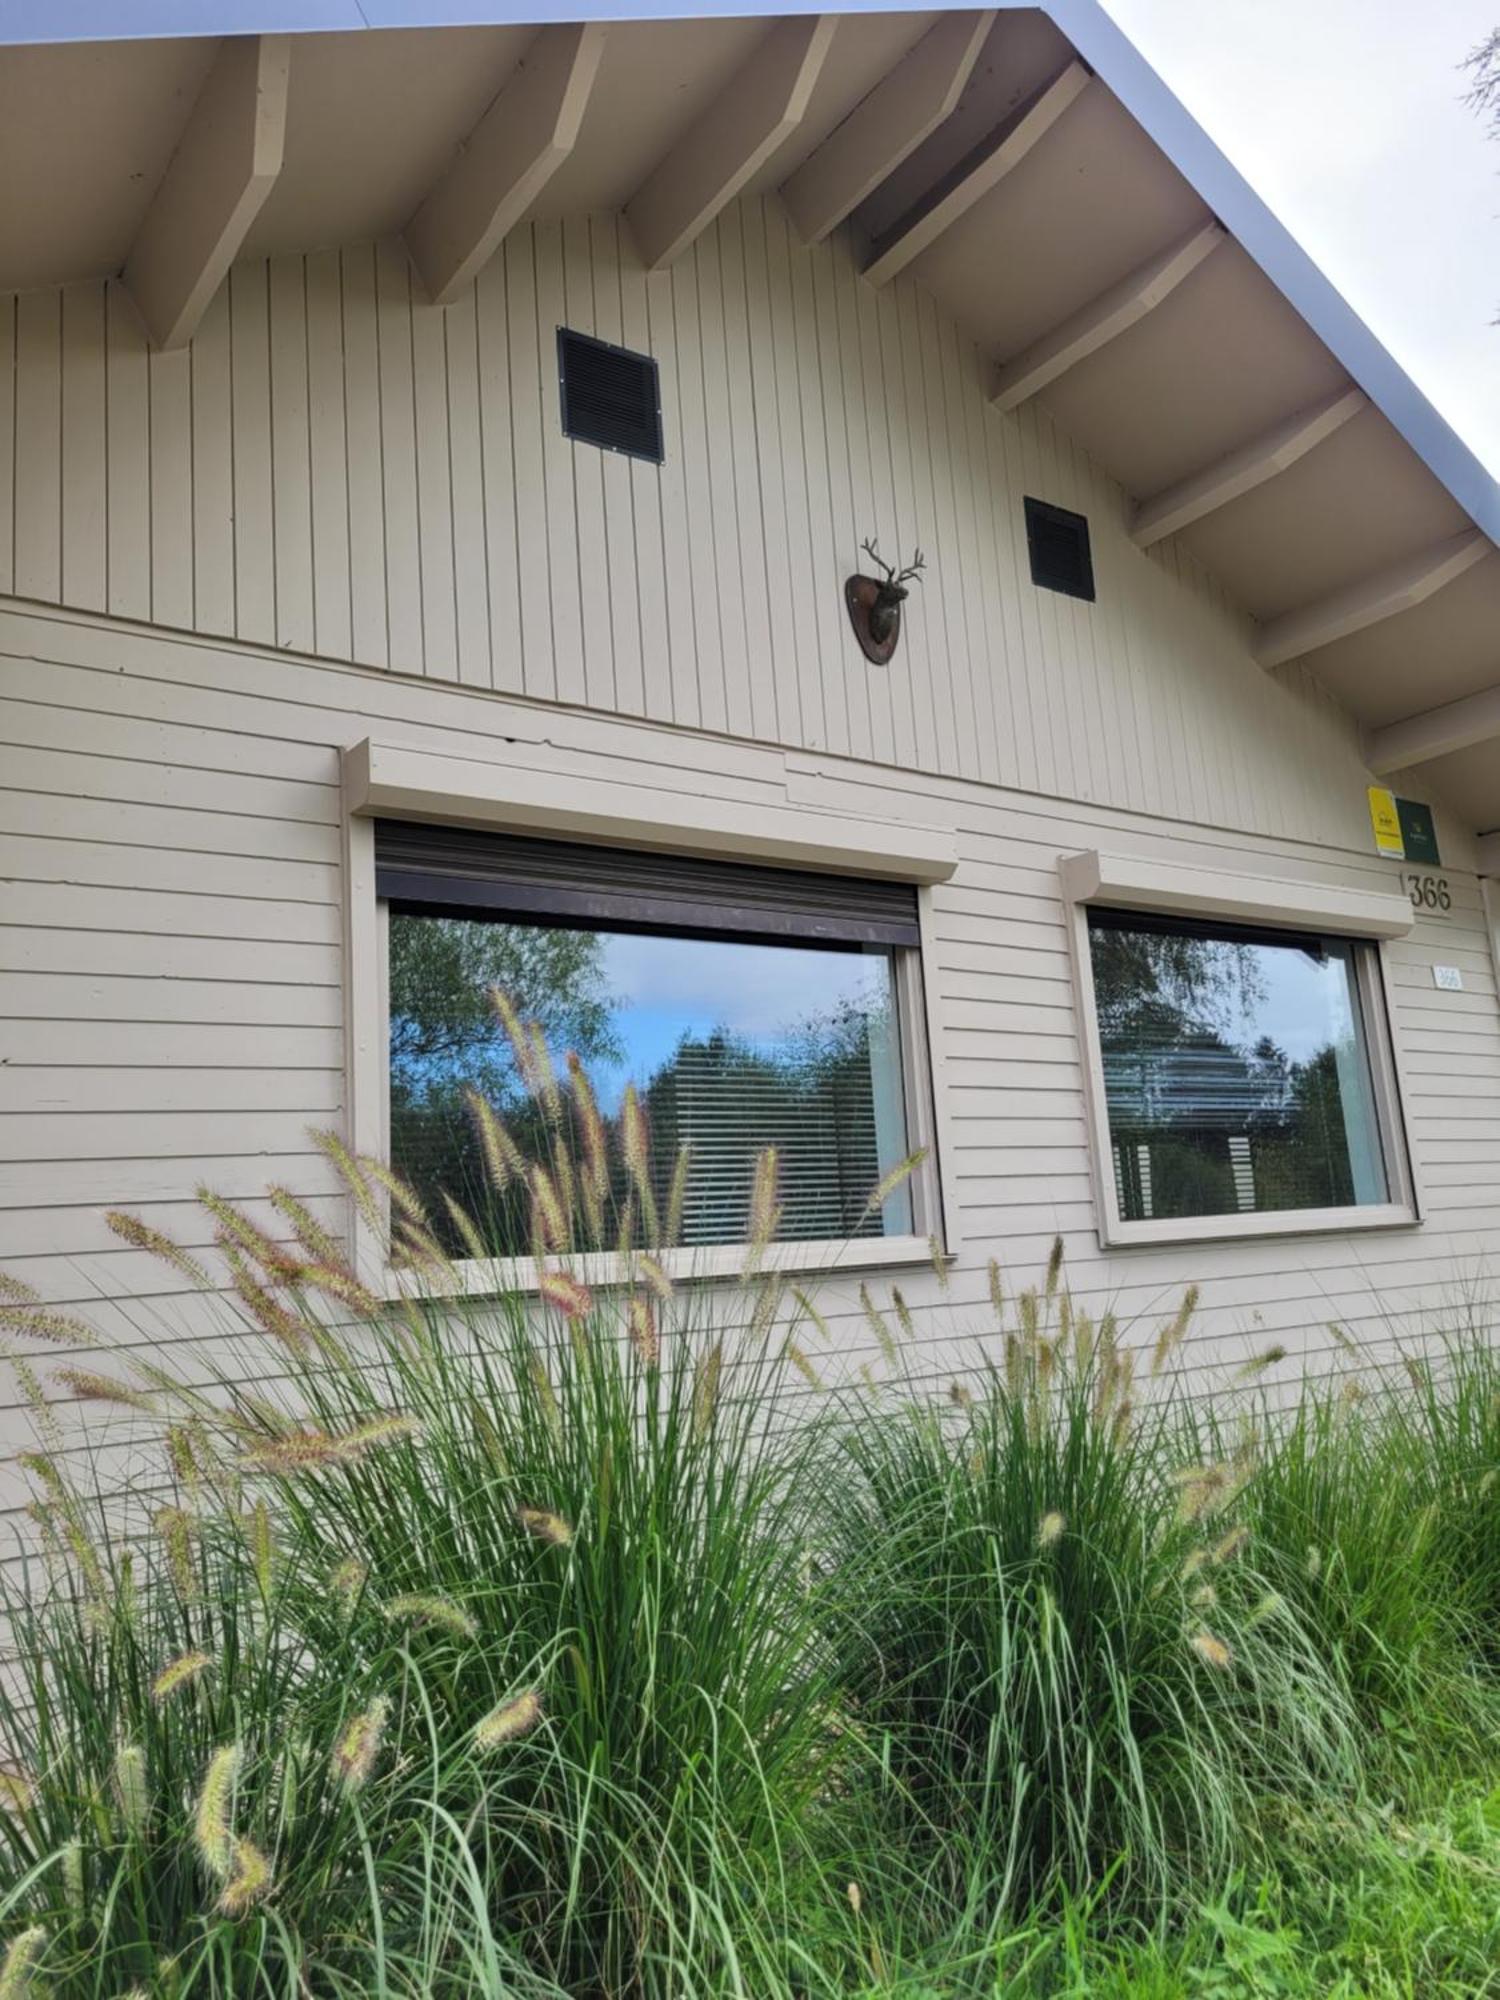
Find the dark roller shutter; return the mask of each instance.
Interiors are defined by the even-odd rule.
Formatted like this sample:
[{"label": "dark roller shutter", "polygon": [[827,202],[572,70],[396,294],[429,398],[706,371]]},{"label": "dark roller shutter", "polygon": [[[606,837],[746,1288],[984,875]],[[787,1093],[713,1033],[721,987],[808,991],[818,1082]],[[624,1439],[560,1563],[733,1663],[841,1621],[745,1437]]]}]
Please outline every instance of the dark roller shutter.
[{"label": "dark roller shutter", "polygon": [[378,895],[408,909],[514,918],[525,922],[614,929],[659,929],[849,944],[915,945],[919,942],[916,891],[912,885],[505,835],[447,827],[380,821],[375,826]]}]

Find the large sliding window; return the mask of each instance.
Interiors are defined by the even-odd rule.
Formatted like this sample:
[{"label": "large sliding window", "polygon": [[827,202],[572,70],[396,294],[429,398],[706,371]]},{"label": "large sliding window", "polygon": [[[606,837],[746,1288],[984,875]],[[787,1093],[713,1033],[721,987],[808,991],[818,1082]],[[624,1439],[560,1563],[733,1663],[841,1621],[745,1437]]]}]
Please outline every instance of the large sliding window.
[{"label": "large sliding window", "polygon": [[1113,1190],[1118,1220],[1127,1225],[1184,1219],[1388,1210],[1405,1199],[1403,1163],[1375,945],[1358,939],[1237,926],[1096,907],[1087,910],[1087,933]]},{"label": "large sliding window", "polygon": [[[497,1110],[523,1156],[547,1158],[559,1118],[576,1128],[582,1109],[569,1058],[584,1070],[608,1133],[607,1241],[645,1241],[649,1229],[625,1166],[621,1114],[631,1085],[643,1107],[653,1208],[665,1217],[684,1150],[688,1164],[673,1239],[690,1250],[745,1242],[758,1156],[774,1146],[779,1166],[780,1241],[907,1236],[930,1227],[919,1184],[905,1183],[874,1209],[870,1191],[914,1148],[922,1077],[916,893],[912,886],[381,821],[376,830],[377,889],[388,913],[391,1160],[458,1251],[444,1196],[477,1220],[495,1256],[527,1256],[535,1246],[530,1198],[519,1184],[498,1198],[488,1179],[469,1099],[476,1090]],[[490,1000],[495,988],[539,1031],[547,1062],[564,1085],[550,1113],[528,1084]]]}]

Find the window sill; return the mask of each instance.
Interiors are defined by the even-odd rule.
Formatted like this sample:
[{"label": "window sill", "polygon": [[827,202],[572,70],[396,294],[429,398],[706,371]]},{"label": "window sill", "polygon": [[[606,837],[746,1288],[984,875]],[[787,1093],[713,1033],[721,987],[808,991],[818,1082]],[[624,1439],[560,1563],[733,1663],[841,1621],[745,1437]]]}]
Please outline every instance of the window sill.
[{"label": "window sill", "polygon": [[1356,1208],[1270,1211],[1258,1214],[1211,1215],[1132,1222],[1109,1218],[1100,1229],[1101,1246],[1107,1249],[1179,1245],[1335,1234],[1418,1227],[1422,1218],[1413,1208],[1395,1203]]},{"label": "window sill", "polygon": [[[772,1244],[760,1260],[757,1273],[791,1277],[843,1274],[932,1264],[933,1248],[926,1238],[902,1237],[823,1240]],[[455,1261],[452,1267],[460,1282],[447,1296],[462,1298],[537,1293],[540,1269],[533,1258]],[[748,1253],[744,1245],[675,1249],[658,1259],[673,1284],[738,1282]],[[631,1282],[629,1261],[612,1252],[590,1252],[556,1258],[549,1268],[562,1269],[594,1289],[620,1288]],[[385,1280],[386,1297],[423,1296],[432,1291],[419,1272],[387,1269]]]}]

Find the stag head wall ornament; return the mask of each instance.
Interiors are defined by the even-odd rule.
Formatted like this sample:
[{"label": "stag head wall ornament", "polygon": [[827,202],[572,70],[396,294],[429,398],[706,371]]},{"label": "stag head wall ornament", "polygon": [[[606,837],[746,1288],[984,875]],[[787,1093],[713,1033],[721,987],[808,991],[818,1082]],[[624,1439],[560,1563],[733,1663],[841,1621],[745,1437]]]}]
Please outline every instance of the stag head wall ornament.
[{"label": "stag head wall ornament", "polygon": [[890,661],[899,638],[902,605],[909,595],[909,584],[920,582],[926,559],[918,548],[910,565],[899,570],[879,556],[877,540],[868,538],[861,547],[872,563],[884,573],[881,579],[859,573],[847,579],[844,592],[854,634],[865,656],[872,664],[885,665]]}]

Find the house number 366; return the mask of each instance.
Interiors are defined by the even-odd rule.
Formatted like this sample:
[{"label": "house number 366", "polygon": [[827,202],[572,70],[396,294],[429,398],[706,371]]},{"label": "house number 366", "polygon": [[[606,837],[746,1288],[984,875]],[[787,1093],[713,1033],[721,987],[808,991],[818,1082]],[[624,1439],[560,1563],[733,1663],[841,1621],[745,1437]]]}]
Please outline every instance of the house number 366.
[{"label": "house number 366", "polygon": [[1452,907],[1452,899],[1447,879],[1428,874],[1408,873],[1403,879],[1413,906],[1418,910],[1449,911]]}]

